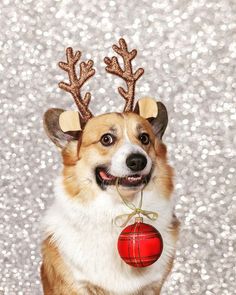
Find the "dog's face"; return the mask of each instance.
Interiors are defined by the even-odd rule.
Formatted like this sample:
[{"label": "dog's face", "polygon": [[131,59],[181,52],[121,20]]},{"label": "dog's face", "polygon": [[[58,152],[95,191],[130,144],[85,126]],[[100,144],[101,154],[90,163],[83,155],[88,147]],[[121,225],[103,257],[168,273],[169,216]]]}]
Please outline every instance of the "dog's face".
[{"label": "dog's face", "polygon": [[159,111],[158,116],[146,119],[134,112],[118,113],[110,113],[91,118],[84,127],[82,131],[65,133],[61,130],[58,122],[60,115],[63,111],[59,109],[52,109],[46,112],[44,119],[44,125],[48,135],[55,144],[61,148],[62,152],[64,167],[63,173],[64,179],[64,184],[70,196],[77,196],[82,190],[93,191],[109,191],[116,190],[117,184],[120,190],[127,195],[132,194],[140,190],[159,174],[160,184],[166,189],[167,187],[172,188],[171,175],[171,170],[166,161],[166,150],[161,138],[167,124],[167,112],[163,105],[159,103]]},{"label": "dog's face", "polygon": [[155,155],[154,146],[156,138],[148,121],[133,113],[111,113],[92,118],[87,124],[83,132],[81,144],[79,151],[79,159],[91,169],[93,177],[100,189],[105,190],[115,186],[118,182],[121,187],[126,190],[140,190],[143,186],[149,182],[155,161]]}]

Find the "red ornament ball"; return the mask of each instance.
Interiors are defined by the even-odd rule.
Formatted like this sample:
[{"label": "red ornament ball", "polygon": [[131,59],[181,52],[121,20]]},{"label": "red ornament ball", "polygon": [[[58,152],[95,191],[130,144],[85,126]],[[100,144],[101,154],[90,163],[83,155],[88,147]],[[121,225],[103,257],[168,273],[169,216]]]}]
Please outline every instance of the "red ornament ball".
[{"label": "red ornament ball", "polygon": [[149,266],[158,260],[163,250],[163,241],[161,235],[158,230],[154,227],[148,224],[142,222],[142,218],[136,218],[136,222],[133,224],[126,227],[121,233],[118,239],[118,251],[122,259],[128,264],[134,267],[144,267]]}]

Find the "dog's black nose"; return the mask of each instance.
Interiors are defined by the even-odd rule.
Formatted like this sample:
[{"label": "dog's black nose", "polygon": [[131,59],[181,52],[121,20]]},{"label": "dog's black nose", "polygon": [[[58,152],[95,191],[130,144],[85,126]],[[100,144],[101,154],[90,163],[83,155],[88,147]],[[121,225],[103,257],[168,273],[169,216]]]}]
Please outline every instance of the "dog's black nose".
[{"label": "dog's black nose", "polygon": [[146,166],[147,164],[147,160],[145,156],[139,153],[134,153],[136,154],[131,154],[131,155],[127,157],[126,162],[127,165],[131,170],[136,172],[139,171],[143,170]]}]

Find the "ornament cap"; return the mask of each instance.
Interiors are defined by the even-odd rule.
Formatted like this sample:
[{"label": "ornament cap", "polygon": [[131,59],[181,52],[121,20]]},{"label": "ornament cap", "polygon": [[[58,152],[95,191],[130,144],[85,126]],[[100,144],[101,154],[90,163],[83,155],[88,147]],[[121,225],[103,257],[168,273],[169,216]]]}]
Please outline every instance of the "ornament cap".
[{"label": "ornament cap", "polygon": [[143,222],[143,218],[141,217],[136,217],[135,219],[135,223],[142,223]]}]

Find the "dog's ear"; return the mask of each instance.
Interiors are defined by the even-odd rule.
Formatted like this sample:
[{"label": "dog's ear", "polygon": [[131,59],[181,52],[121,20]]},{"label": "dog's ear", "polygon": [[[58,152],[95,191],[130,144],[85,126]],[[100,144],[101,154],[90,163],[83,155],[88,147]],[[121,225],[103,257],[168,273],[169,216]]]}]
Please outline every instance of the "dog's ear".
[{"label": "dog's ear", "polygon": [[62,149],[67,145],[67,143],[73,140],[77,140],[80,138],[82,131],[80,120],[78,112],[65,111],[64,109],[53,108],[46,111],[44,115],[43,124],[44,122],[44,128],[48,136],[54,144],[58,147]]},{"label": "dog's ear", "polygon": [[135,107],[134,112],[147,119],[152,126],[153,131],[156,136],[161,140],[167,126],[168,122],[168,115],[167,110],[164,104],[160,102],[158,102],[151,98],[143,98],[139,100],[138,101]]}]

